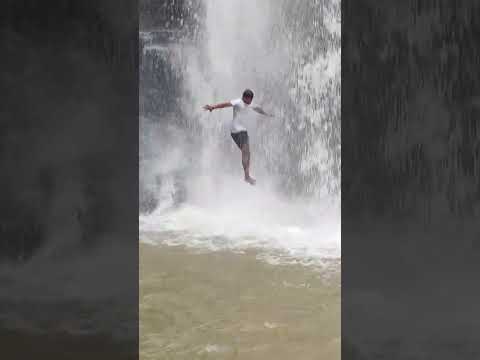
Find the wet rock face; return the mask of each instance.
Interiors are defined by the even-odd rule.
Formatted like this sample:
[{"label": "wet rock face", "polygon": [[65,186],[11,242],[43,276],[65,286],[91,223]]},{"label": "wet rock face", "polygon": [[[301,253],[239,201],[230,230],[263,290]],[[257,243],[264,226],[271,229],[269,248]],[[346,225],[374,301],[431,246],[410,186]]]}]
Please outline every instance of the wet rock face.
[{"label": "wet rock face", "polygon": [[[172,201],[174,206],[182,202],[186,196],[181,179],[183,175],[177,171],[165,175],[151,174],[151,162],[162,162],[157,159],[169,148],[175,145],[166,129],[169,125],[178,126],[182,117],[183,73],[181,63],[181,56],[177,50],[180,46],[178,41],[193,38],[198,29],[199,16],[201,9],[199,0],[162,1],[154,0],[142,0],[139,4],[139,24],[140,28],[139,41],[139,72],[140,156],[139,212],[142,214],[151,212],[157,207],[162,196],[159,190],[163,184],[172,181],[172,189],[168,191],[167,197]],[[165,130],[159,132],[160,127]]]},{"label": "wet rock face", "polygon": [[154,192],[148,189],[142,189],[139,193],[139,213],[142,214],[147,214],[152,212],[158,205],[158,200]]},{"label": "wet rock face", "polygon": [[140,29],[144,31],[150,31],[154,29],[161,29],[165,30],[169,29],[180,30],[190,32],[194,30],[200,17],[200,12],[202,11],[201,0],[173,0],[169,1],[161,0],[139,0],[139,21]]},{"label": "wet rock face", "polygon": [[140,114],[148,116],[155,116],[160,117],[175,111],[180,107],[179,103],[181,78],[182,74],[173,67],[171,59],[176,55],[166,46],[173,41],[168,38],[169,31],[165,37],[160,36],[164,31],[158,31],[141,37],[139,53],[140,57],[139,82],[140,92],[139,96],[140,100]]}]

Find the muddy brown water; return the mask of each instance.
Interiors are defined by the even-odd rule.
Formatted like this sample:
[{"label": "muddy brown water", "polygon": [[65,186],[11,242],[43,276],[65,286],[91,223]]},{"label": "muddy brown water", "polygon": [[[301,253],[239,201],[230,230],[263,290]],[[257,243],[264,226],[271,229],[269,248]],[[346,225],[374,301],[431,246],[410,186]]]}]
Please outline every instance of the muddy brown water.
[{"label": "muddy brown water", "polygon": [[340,359],[340,274],[325,276],[322,270],[298,265],[272,265],[257,259],[255,252],[236,254],[229,252],[200,253],[183,247],[159,246],[140,244],[140,356],[141,360],[160,359],[294,359]]}]

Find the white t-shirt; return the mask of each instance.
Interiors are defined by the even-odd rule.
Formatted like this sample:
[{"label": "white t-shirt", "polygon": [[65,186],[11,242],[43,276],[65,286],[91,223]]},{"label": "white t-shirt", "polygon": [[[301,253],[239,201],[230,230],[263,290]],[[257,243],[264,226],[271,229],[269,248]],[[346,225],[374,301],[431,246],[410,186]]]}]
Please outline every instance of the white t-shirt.
[{"label": "white t-shirt", "polygon": [[232,100],[230,102],[233,107],[233,117],[231,125],[231,133],[235,133],[247,130],[245,126],[247,122],[248,118],[253,116],[253,108],[254,104],[247,105],[241,98]]}]

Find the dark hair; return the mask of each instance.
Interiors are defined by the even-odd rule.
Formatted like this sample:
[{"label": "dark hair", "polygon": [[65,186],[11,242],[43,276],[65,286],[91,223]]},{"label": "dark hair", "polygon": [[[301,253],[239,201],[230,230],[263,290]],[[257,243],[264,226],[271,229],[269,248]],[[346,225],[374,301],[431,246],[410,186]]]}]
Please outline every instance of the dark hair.
[{"label": "dark hair", "polygon": [[254,94],[252,90],[248,89],[244,90],[242,97],[253,98],[254,96]]}]

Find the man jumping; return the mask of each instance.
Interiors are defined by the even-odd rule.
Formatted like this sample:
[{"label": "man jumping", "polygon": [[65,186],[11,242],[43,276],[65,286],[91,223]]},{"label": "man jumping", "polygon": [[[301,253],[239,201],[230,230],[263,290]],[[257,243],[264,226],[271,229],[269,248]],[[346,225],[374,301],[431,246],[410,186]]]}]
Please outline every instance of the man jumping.
[{"label": "man jumping", "polygon": [[258,113],[266,116],[273,117],[273,115],[267,114],[261,107],[251,104],[254,96],[253,92],[249,89],[246,89],[243,93],[242,98],[236,99],[229,102],[220,103],[215,105],[205,105],[204,109],[209,111],[229,107],[233,107],[233,117],[231,125],[231,135],[234,141],[241,151],[242,155],[242,163],[244,171],[245,179],[249,184],[254,185],[256,181],[250,175],[249,171],[250,163],[249,139],[246,127],[243,124],[250,114],[252,110]]}]

